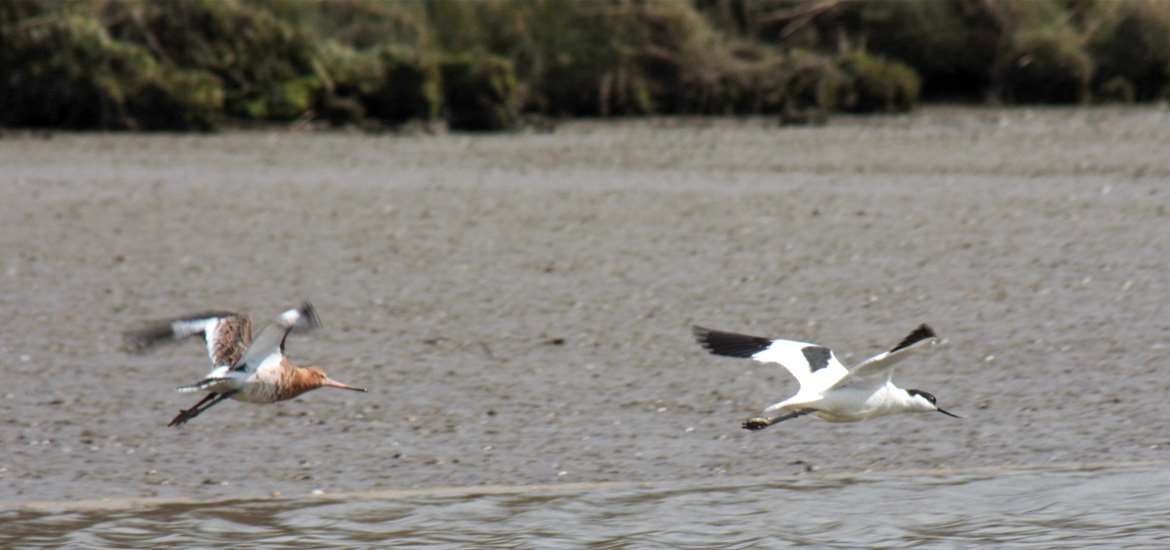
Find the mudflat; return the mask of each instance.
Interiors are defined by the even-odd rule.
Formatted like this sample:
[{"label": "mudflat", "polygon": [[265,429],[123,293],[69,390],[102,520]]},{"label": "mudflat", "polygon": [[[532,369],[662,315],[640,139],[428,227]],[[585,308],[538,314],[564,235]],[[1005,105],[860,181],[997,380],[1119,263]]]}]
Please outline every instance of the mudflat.
[{"label": "mudflat", "polygon": [[[836,118],[823,128],[780,128],[763,119],[665,119],[564,123],[554,132],[481,136],[239,132],[218,135],[6,134],[0,144],[0,499],[14,501],[142,497],[216,498],[452,486],[635,481],[1167,459],[1170,377],[1170,112],[1160,108],[1040,109],[931,108],[900,117]],[[803,417],[755,433],[740,429],[739,422],[796,390],[795,382],[779,367],[708,355],[691,339],[691,324],[827,344],[848,364],[885,349],[926,321],[945,341],[898,367],[898,384],[930,391],[961,420],[935,414],[901,415],[858,424],[831,424]],[[209,309],[246,311],[258,325],[305,298],[314,301],[325,327],[288,340],[290,357],[371,393],[320,390],[271,406],[226,401],[180,429],[166,428],[169,418],[199,398],[173,389],[199,379],[210,366],[197,341],[132,356],[121,350],[120,332],[148,320]]]}]

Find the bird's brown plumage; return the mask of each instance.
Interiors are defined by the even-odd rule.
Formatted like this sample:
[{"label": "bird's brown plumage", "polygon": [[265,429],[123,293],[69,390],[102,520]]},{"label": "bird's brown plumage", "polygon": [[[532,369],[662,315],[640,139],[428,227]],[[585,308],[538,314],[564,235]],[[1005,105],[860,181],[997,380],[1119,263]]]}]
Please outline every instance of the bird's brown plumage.
[{"label": "bird's brown plumage", "polygon": [[218,365],[235,365],[243,355],[252,341],[251,324],[250,319],[243,316],[236,315],[222,319],[217,325],[215,336],[210,351],[213,364]]}]

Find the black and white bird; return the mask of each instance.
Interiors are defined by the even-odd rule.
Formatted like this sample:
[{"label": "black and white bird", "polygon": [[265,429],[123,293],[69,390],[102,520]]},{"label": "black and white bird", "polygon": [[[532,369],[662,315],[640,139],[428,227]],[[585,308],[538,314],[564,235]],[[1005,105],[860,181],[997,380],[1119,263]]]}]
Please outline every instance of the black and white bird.
[{"label": "black and white bird", "polygon": [[959,417],[938,407],[934,396],[926,391],[900,388],[892,383],[893,366],[911,354],[937,342],[937,337],[929,326],[922,324],[890,350],[867,359],[850,370],[844,367],[829,348],[806,342],[766,338],[713,330],[698,326],[693,327],[694,336],[702,346],[713,354],[732,357],[749,358],[764,363],[778,363],[795,377],[800,386],[796,395],[766,408],[761,416],[745,420],[743,427],[750,430],[759,430],[781,421],[809,414],[831,422],[854,422],[891,414],[907,412],[938,412],[955,418]]},{"label": "black and white bird", "polygon": [[170,421],[169,426],[178,426],[194,418],[211,407],[228,398],[246,402],[263,404],[286,400],[317,388],[328,387],[365,392],[365,389],[346,385],[331,379],[319,368],[298,367],[284,353],[286,337],[293,329],[308,330],[321,326],[311,303],[306,302],[298,308],[286,310],[253,341],[251,334],[251,323],[248,317],[235,313],[223,311],[206,312],[152,323],[148,326],[124,334],[127,349],[132,352],[141,352],[162,344],[200,336],[204,341],[213,369],[201,380],[194,384],[178,387],[179,392],[207,392],[203,399],[189,409],[182,410]]}]

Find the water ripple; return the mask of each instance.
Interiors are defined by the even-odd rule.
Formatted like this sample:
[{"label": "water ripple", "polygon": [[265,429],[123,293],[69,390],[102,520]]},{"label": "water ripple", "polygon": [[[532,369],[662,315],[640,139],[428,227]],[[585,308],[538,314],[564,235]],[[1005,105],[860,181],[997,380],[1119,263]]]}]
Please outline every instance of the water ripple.
[{"label": "water ripple", "polygon": [[900,547],[957,548],[977,545],[1058,548],[1112,547],[1161,548],[1170,544],[1170,519],[1163,513],[1170,505],[1170,468],[1153,466],[1139,469],[1028,471],[973,475],[883,476],[756,483],[685,483],[633,486],[615,485],[579,490],[548,488],[468,494],[409,495],[396,498],[279,499],[204,503],[175,503],[77,511],[37,508],[0,511],[0,547],[169,548],[211,547],[326,548],[345,546],[517,549],[736,549],[813,545],[821,547]]}]

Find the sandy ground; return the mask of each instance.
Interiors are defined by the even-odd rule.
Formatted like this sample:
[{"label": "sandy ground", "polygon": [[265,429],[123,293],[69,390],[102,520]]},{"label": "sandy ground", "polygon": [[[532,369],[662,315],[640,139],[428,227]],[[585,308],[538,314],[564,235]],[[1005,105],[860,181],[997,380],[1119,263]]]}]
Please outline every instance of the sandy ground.
[{"label": "sandy ground", "polygon": [[[207,136],[75,135],[0,137],[0,446],[0,499],[14,501],[146,496],[206,498],[491,484],[639,481],[907,469],[1167,459],[1170,373],[1170,113],[1162,109],[998,110],[934,108],[904,118],[834,119],[828,127],[780,129],[762,120],[668,120],[567,124],[551,134],[404,136],[254,132]],[[967,418],[909,414],[848,426],[801,418],[754,434],[738,428],[741,420],[794,391],[795,383],[780,368],[707,355],[691,340],[691,323],[831,345],[847,363],[884,349],[924,320],[947,340],[899,368],[897,382],[935,392],[941,405]],[[203,376],[208,362],[195,341],[137,357],[120,351],[120,331],[144,320],[214,308],[248,311],[260,323],[305,298],[314,300],[326,327],[289,340],[291,357],[372,392],[318,391],[275,406],[223,403],[181,429],[166,428],[168,419],[198,398],[172,389]]]}]

